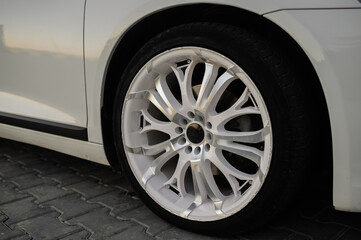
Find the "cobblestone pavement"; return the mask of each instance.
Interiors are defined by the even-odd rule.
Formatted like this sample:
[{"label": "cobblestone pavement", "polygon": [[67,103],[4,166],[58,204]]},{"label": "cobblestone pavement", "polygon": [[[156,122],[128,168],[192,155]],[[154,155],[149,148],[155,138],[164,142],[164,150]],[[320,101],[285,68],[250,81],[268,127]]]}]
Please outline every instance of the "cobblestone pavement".
[{"label": "cobblestone pavement", "polygon": [[[140,201],[122,174],[104,166],[44,149],[11,141],[0,139],[0,239],[20,240],[27,239],[201,239],[217,239],[211,237],[196,234],[174,227],[156,216]],[[334,211],[329,203],[318,196],[317,192],[312,194],[307,193],[303,194],[304,198],[296,204],[297,208],[291,209],[264,227],[253,233],[233,237],[230,239],[283,239],[287,240],[320,239],[331,240],[361,239],[361,214],[340,212]]]}]

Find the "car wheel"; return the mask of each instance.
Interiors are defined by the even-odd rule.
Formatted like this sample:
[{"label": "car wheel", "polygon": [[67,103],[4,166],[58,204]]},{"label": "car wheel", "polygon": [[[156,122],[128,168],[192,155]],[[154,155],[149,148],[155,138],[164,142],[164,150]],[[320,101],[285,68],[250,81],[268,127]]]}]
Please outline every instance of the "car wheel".
[{"label": "car wheel", "polygon": [[143,46],[133,58],[124,72],[119,83],[115,100],[114,117],[114,126],[117,152],[124,168],[128,174],[134,187],[147,205],[156,213],[176,225],[194,231],[210,234],[230,233],[250,230],[264,223],[283,208],[295,191],[307,160],[307,122],[304,99],[300,93],[301,85],[295,72],[282,53],[262,38],[241,29],[220,24],[204,23],[194,23],[180,26],[163,32]]}]

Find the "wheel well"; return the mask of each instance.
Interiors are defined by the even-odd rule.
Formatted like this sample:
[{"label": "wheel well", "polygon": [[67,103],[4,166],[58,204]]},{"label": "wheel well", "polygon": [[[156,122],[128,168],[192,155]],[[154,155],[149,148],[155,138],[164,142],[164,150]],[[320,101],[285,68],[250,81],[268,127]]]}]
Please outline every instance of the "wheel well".
[{"label": "wheel well", "polygon": [[103,140],[107,156],[111,165],[116,168],[120,168],[119,162],[116,158],[112,128],[112,117],[114,98],[117,85],[123,71],[129,61],[142,46],[149,40],[156,35],[168,29],[178,25],[194,22],[213,22],[231,25],[242,28],[261,36],[284,51],[286,53],[291,55],[295,62],[295,66],[302,66],[300,73],[310,87],[308,97],[312,96],[313,102],[312,107],[315,118],[315,128],[322,146],[317,146],[313,155],[319,159],[323,159],[321,166],[325,165],[330,169],[332,162],[332,149],[330,123],[325,97],[318,77],[309,59],[301,48],[286,32],[270,21],[262,16],[237,8],[228,6],[207,4],[194,4],[190,5],[180,6],[160,11],[144,18],[127,31],[124,36],[120,39],[109,64],[106,76],[103,95],[102,120],[102,126]]}]

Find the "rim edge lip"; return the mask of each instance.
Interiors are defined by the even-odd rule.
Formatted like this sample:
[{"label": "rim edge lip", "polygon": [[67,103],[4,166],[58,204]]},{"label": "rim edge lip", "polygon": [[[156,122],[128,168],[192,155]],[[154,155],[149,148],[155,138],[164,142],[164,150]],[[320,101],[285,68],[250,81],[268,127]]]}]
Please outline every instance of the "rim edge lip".
[{"label": "rim edge lip", "polygon": [[[148,196],[160,206],[176,216],[195,221],[205,222],[221,220],[235,214],[247,206],[255,197],[263,186],[269,170],[271,162],[273,149],[273,139],[272,128],[268,111],[265,103],[258,89],[253,81],[243,69],[227,57],[213,50],[196,46],[183,46],[169,49],[156,55],[151,58],[141,67],[133,78],[127,90],[125,98],[122,106],[121,119],[121,138],[123,143],[122,147],[127,158],[128,164],[134,176],[147,194]],[[253,97],[255,97],[257,105],[261,108],[261,117],[263,126],[269,125],[269,133],[264,139],[265,146],[264,150],[265,154],[261,159],[259,168],[257,172],[262,168],[264,174],[262,181],[258,178],[253,181],[252,186],[255,184],[257,188],[255,191],[246,191],[239,200],[243,200],[243,204],[238,204],[237,210],[227,213],[225,217],[215,216],[217,217],[202,218],[192,217],[191,215],[188,217],[182,217],[182,213],[161,202],[151,193],[150,189],[142,184],[142,176],[137,175],[133,165],[129,162],[131,158],[126,148],[124,133],[124,116],[126,101],[133,86],[141,73],[145,68],[149,68],[155,60],[158,60],[166,55],[181,50],[190,50],[196,52],[199,58],[199,53],[207,53],[213,55],[213,54],[222,59],[222,62],[226,61],[238,70],[235,74],[251,92]],[[216,63],[220,66],[225,66],[220,64],[212,59],[212,63]],[[245,196],[249,198],[247,202],[244,198]],[[173,60],[173,62],[177,62],[180,60]],[[207,132],[204,127],[205,135]],[[206,59],[203,63],[207,62]],[[268,143],[266,147],[266,142]],[[201,143],[196,145],[201,145]]]}]

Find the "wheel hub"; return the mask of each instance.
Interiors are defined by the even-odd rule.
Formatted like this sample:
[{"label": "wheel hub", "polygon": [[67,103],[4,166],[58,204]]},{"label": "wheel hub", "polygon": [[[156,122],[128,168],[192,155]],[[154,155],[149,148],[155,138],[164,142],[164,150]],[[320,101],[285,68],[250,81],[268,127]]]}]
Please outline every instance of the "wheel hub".
[{"label": "wheel hub", "polygon": [[195,123],[191,123],[187,128],[186,133],[189,140],[191,142],[195,144],[199,144],[200,143],[204,140],[204,136],[205,136],[203,128],[200,124]]}]

